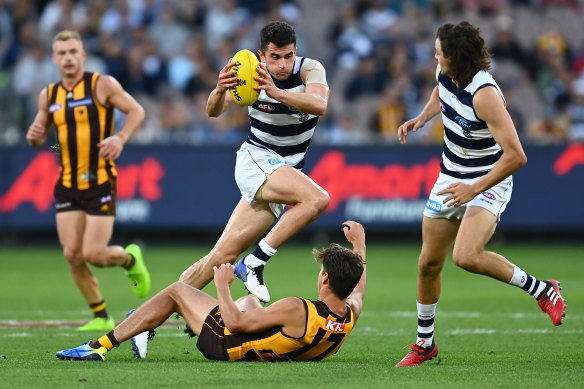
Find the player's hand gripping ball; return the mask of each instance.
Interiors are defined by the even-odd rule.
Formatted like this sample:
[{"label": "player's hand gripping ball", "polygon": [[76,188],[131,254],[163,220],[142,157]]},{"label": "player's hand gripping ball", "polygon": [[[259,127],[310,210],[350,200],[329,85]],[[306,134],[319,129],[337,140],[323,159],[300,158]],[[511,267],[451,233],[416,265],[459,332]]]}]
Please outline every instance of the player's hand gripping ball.
[{"label": "player's hand gripping ball", "polygon": [[241,106],[248,106],[253,104],[257,99],[260,93],[252,88],[259,85],[257,81],[252,78],[260,76],[259,75],[256,68],[259,62],[256,56],[250,50],[240,50],[235,55],[232,60],[236,64],[230,69],[236,71],[237,79],[237,85],[229,88],[230,93],[234,101]]}]

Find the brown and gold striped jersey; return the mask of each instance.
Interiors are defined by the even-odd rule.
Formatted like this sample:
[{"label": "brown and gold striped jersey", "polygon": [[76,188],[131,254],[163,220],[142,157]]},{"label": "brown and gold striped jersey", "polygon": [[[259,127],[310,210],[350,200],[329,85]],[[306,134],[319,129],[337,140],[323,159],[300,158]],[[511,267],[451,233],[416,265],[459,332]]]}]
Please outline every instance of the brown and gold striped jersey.
[{"label": "brown and gold striped jersey", "polygon": [[233,334],[225,327],[225,342],[230,360],[271,361],[283,361],[287,360],[302,361],[312,361],[321,360],[336,353],[354,327],[354,316],[350,306],[346,304],[347,312],[343,318],[335,314],[321,301],[315,300],[302,299],[307,315],[305,334],[299,338],[291,337],[282,332],[280,327],[255,334]]},{"label": "brown and gold striped jersey", "polygon": [[47,92],[49,111],[51,122],[55,124],[61,151],[61,166],[59,180],[64,187],[73,189],[84,190],[104,183],[117,174],[113,161],[107,160],[98,156],[99,151],[98,144],[106,138],[114,134],[114,107],[104,107],[96,97],[96,82],[101,74],[85,72],[82,79],[70,90],[66,89],[61,82],[49,85]]}]

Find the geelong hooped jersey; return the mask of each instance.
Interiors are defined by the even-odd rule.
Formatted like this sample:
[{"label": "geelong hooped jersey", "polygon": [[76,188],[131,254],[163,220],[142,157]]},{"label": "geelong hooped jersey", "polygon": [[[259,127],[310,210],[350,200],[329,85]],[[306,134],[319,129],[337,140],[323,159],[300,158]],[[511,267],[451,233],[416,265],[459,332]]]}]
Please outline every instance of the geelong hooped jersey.
[{"label": "geelong hooped jersey", "polygon": [[[318,120],[318,116],[300,112],[283,104],[271,98],[262,90],[256,102],[248,108],[251,128],[247,140],[251,144],[269,149],[283,157],[287,165],[300,169],[304,166],[304,157],[313,135]],[[295,93],[305,92],[305,85],[302,80],[300,70],[305,58],[297,56],[293,71],[288,79],[280,81],[272,77],[275,84],[278,88]]]},{"label": "geelong hooped jersey", "polygon": [[442,173],[458,178],[474,178],[482,176],[488,173],[499,159],[503,152],[493,137],[485,122],[477,117],[473,104],[473,97],[478,90],[486,86],[495,86],[505,101],[505,99],[499,87],[491,75],[485,71],[479,71],[473,78],[470,84],[459,88],[451,79],[440,72],[438,76],[438,81],[441,112],[444,126],[444,139],[441,169]]},{"label": "geelong hooped jersey", "polygon": [[59,180],[64,187],[73,189],[82,190],[107,182],[111,177],[117,175],[112,161],[98,157],[99,149],[97,145],[105,138],[114,134],[114,107],[106,107],[99,103],[95,94],[96,84],[100,74],[85,72],[82,79],[70,90],[66,89],[61,82],[49,85],[47,92],[50,120],[56,126],[58,139],[61,150],[61,164]]},{"label": "geelong hooped jersey", "polygon": [[225,342],[230,360],[267,361],[283,361],[287,360],[302,361],[312,361],[321,360],[336,353],[354,327],[354,316],[351,308],[347,305],[347,313],[342,317],[335,314],[321,301],[315,300],[302,299],[307,315],[305,334],[299,338],[291,337],[283,333],[279,327],[256,334],[231,334],[225,327]]}]

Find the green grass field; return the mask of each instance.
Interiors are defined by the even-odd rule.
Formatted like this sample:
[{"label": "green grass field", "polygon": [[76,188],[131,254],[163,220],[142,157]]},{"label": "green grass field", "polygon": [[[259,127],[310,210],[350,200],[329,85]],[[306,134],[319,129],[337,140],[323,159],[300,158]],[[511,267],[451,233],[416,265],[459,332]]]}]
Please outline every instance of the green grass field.
[{"label": "green grass field", "polygon": [[[195,342],[184,335],[182,321],[174,318],[158,330],[156,337],[149,345],[148,359],[134,359],[129,342],[108,354],[108,360],[102,363],[61,361],[54,357],[57,350],[74,347],[102,333],[79,334],[71,327],[59,326],[59,322],[81,322],[90,318],[87,307],[69,275],[67,266],[59,248],[0,248],[0,388],[183,388],[187,387],[310,388],[357,387],[370,388],[393,387],[400,388],[433,387],[456,388],[567,388],[582,387],[584,380],[583,324],[584,312],[584,246],[554,245],[499,245],[490,247],[537,277],[560,279],[568,306],[565,324],[554,328],[549,318],[540,311],[534,299],[517,288],[461,270],[449,260],[443,274],[443,290],[437,313],[435,334],[440,351],[439,358],[416,368],[396,369],[395,364],[407,353],[402,347],[416,340],[415,283],[419,245],[377,245],[369,244],[368,249],[368,284],[363,313],[357,326],[337,355],[319,363],[240,363],[207,361],[196,349]],[[312,260],[309,246],[285,245],[266,268],[266,278],[273,300],[289,296],[316,297],[316,276],[320,266]],[[145,258],[152,274],[152,294],[176,280],[182,271],[211,247],[147,247]],[[122,271],[118,268],[96,269],[110,312],[119,322],[130,309],[139,305]],[[237,280],[232,287],[233,297],[243,295],[243,285]],[[214,284],[205,289],[214,295]]]}]

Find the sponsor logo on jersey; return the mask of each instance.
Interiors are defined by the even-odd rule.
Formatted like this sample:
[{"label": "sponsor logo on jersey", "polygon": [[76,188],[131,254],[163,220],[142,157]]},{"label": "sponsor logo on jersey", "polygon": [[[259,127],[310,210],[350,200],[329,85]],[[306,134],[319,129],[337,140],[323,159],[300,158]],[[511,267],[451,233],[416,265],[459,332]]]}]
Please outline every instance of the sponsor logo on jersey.
[{"label": "sponsor logo on jersey", "polygon": [[470,130],[478,128],[477,127],[477,125],[459,116],[456,116],[455,119],[458,124],[462,127],[463,131],[463,135],[468,138],[472,138],[472,133],[471,135]]},{"label": "sponsor logo on jersey", "polygon": [[283,163],[283,161],[281,159],[277,158],[270,158],[269,157],[268,162],[270,165],[275,165]]},{"label": "sponsor logo on jersey", "polygon": [[52,113],[53,113],[60,110],[62,107],[62,105],[60,104],[52,104],[49,108],[49,112]]},{"label": "sponsor logo on jersey", "polygon": [[275,107],[271,104],[263,102],[259,102],[256,104],[256,108],[259,110],[266,112],[270,112],[275,110]]},{"label": "sponsor logo on jersey", "polygon": [[483,192],[482,195],[487,198],[491,200],[495,200],[496,198],[497,197],[493,194],[489,192]]},{"label": "sponsor logo on jersey", "polygon": [[431,200],[429,199],[426,205],[426,208],[432,211],[439,212],[441,211],[441,208],[442,204],[433,200]]},{"label": "sponsor logo on jersey", "polygon": [[68,101],[67,106],[69,109],[74,108],[85,106],[88,106],[93,104],[93,99],[90,97],[86,97],[81,99]]},{"label": "sponsor logo on jersey", "polygon": [[345,323],[341,323],[327,319],[325,326],[325,329],[334,332],[343,332],[345,328]]}]

